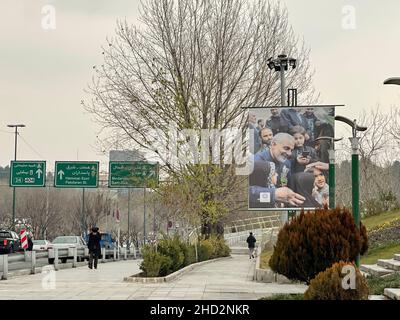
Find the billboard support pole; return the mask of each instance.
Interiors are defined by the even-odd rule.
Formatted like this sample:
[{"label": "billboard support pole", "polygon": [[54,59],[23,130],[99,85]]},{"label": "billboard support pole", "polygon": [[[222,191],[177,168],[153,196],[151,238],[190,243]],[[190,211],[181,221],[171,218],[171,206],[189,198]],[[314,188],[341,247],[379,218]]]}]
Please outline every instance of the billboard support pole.
[{"label": "billboard support pole", "polygon": [[332,140],[332,148],[328,151],[329,153],[329,176],[328,180],[329,188],[329,208],[334,210],[335,206],[335,152],[333,144],[333,138]]}]

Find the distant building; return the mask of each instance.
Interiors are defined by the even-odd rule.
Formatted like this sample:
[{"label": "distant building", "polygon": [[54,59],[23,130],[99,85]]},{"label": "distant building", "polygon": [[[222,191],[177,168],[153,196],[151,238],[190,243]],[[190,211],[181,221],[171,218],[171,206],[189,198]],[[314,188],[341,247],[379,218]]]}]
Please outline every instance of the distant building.
[{"label": "distant building", "polygon": [[136,150],[111,150],[109,156],[109,160],[112,161],[145,161],[146,159],[144,155],[140,151]]}]

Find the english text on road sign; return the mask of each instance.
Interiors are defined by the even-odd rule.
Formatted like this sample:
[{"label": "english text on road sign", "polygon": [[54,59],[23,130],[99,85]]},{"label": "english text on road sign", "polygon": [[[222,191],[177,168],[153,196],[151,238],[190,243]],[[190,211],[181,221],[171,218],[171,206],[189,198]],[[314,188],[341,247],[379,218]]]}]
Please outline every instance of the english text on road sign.
[{"label": "english text on road sign", "polygon": [[46,178],[46,161],[11,161],[11,165],[10,172],[11,170],[10,179],[10,186],[15,187],[44,187]]},{"label": "english text on road sign", "polygon": [[99,161],[89,161],[85,162],[79,161],[56,161],[55,166],[54,187],[73,188],[98,188],[99,166]]},{"label": "english text on road sign", "polygon": [[158,164],[140,161],[110,161],[109,166],[109,187],[119,188],[117,187],[127,188],[142,187],[154,185],[158,185]]}]

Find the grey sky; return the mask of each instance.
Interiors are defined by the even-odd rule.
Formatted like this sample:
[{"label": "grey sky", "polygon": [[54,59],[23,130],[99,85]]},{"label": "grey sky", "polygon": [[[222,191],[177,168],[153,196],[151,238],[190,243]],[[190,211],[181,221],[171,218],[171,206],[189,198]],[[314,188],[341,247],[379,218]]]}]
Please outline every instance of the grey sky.
[{"label": "grey sky", "polygon": [[[37,151],[33,151],[23,141],[19,139],[18,159],[46,159],[48,169],[54,170],[54,160],[100,160],[105,170],[107,157],[97,154],[95,150],[97,125],[91,121],[91,117],[81,108],[80,101],[87,97],[84,91],[93,74],[92,66],[102,62],[101,48],[107,36],[113,36],[116,18],[126,18],[133,23],[137,23],[139,0],[1,0],[0,37],[1,41],[0,62],[0,165],[5,166],[13,157],[14,139],[6,125],[10,123],[24,123],[27,127],[21,130],[22,137]],[[396,0],[377,1],[373,0],[334,1],[308,0],[285,0],[291,23],[295,31],[311,49],[311,61],[315,69],[315,87],[321,94],[321,103],[342,103],[347,105],[336,112],[351,118],[357,116],[362,109],[375,108],[379,103],[384,111],[400,102],[400,87],[381,85],[384,79],[391,76],[400,76],[399,44],[400,2]],[[42,5],[53,4],[56,10],[56,30],[45,30],[41,28]],[[343,15],[342,10],[348,4],[355,8],[356,26],[355,30],[345,30],[342,25]]]}]

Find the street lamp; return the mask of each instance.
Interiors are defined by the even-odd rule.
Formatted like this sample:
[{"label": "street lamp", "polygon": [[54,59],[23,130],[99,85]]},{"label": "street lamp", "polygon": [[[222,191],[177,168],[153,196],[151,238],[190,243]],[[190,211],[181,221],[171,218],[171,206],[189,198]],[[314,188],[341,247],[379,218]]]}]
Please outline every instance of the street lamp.
[{"label": "street lamp", "polygon": [[[356,123],[356,120],[351,121],[351,120],[345,117],[341,116],[335,116],[335,120],[348,124],[352,129],[352,137],[349,138],[352,148],[352,197],[353,217],[357,228],[360,228],[359,200],[359,141],[359,137],[357,137],[357,132],[362,131],[366,131],[367,127],[358,126]],[[360,265],[360,257],[359,252],[356,258],[356,266],[359,267]]]},{"label": "street lamp", "polygon": [[383,84],[386,84],[384,85],[389,84],[400,85],[400,77],[392,77],[394,78],[389,78],[385,80]]},{"label": "street lamp", "polygon": [[326,140],[330,142],[330,149],[328,150],[329,154],[329,176],[328,180],[329,188],[329,208],[334,210],[335,206],[335,152],[334,143],[342,140],[343,138],[336,139],[332,137],[324,136],[322,136],[317,138],[316,137],[315,141],[324,140]]},{"label": "street lamp", "polygon": [[280,72],[281,80],[281,106],[285,106],[286,105],[285,98],[285,82],[284,71],[287,71],[291,66],[293,70],[295,67],[296,69],[296,63],[297,59],[291,58],[286,56],[288,55],[280,54],[277,59],[269,58],[268,61],[268,67],[272,70],[278,71]]},{"label": "street lamp", "polygon": [[[26,126],[23,124],[10,124],[6,126],[10,128],[15,128],[15,146],[14,161],[18,160],[17,159],[17,144],[18,128],[21,128]],[[15,208],[16,196],[15,192],[16,190],[14,186],[13,188],[13,199],[12,218],[12,230],[15,231]]]}]

